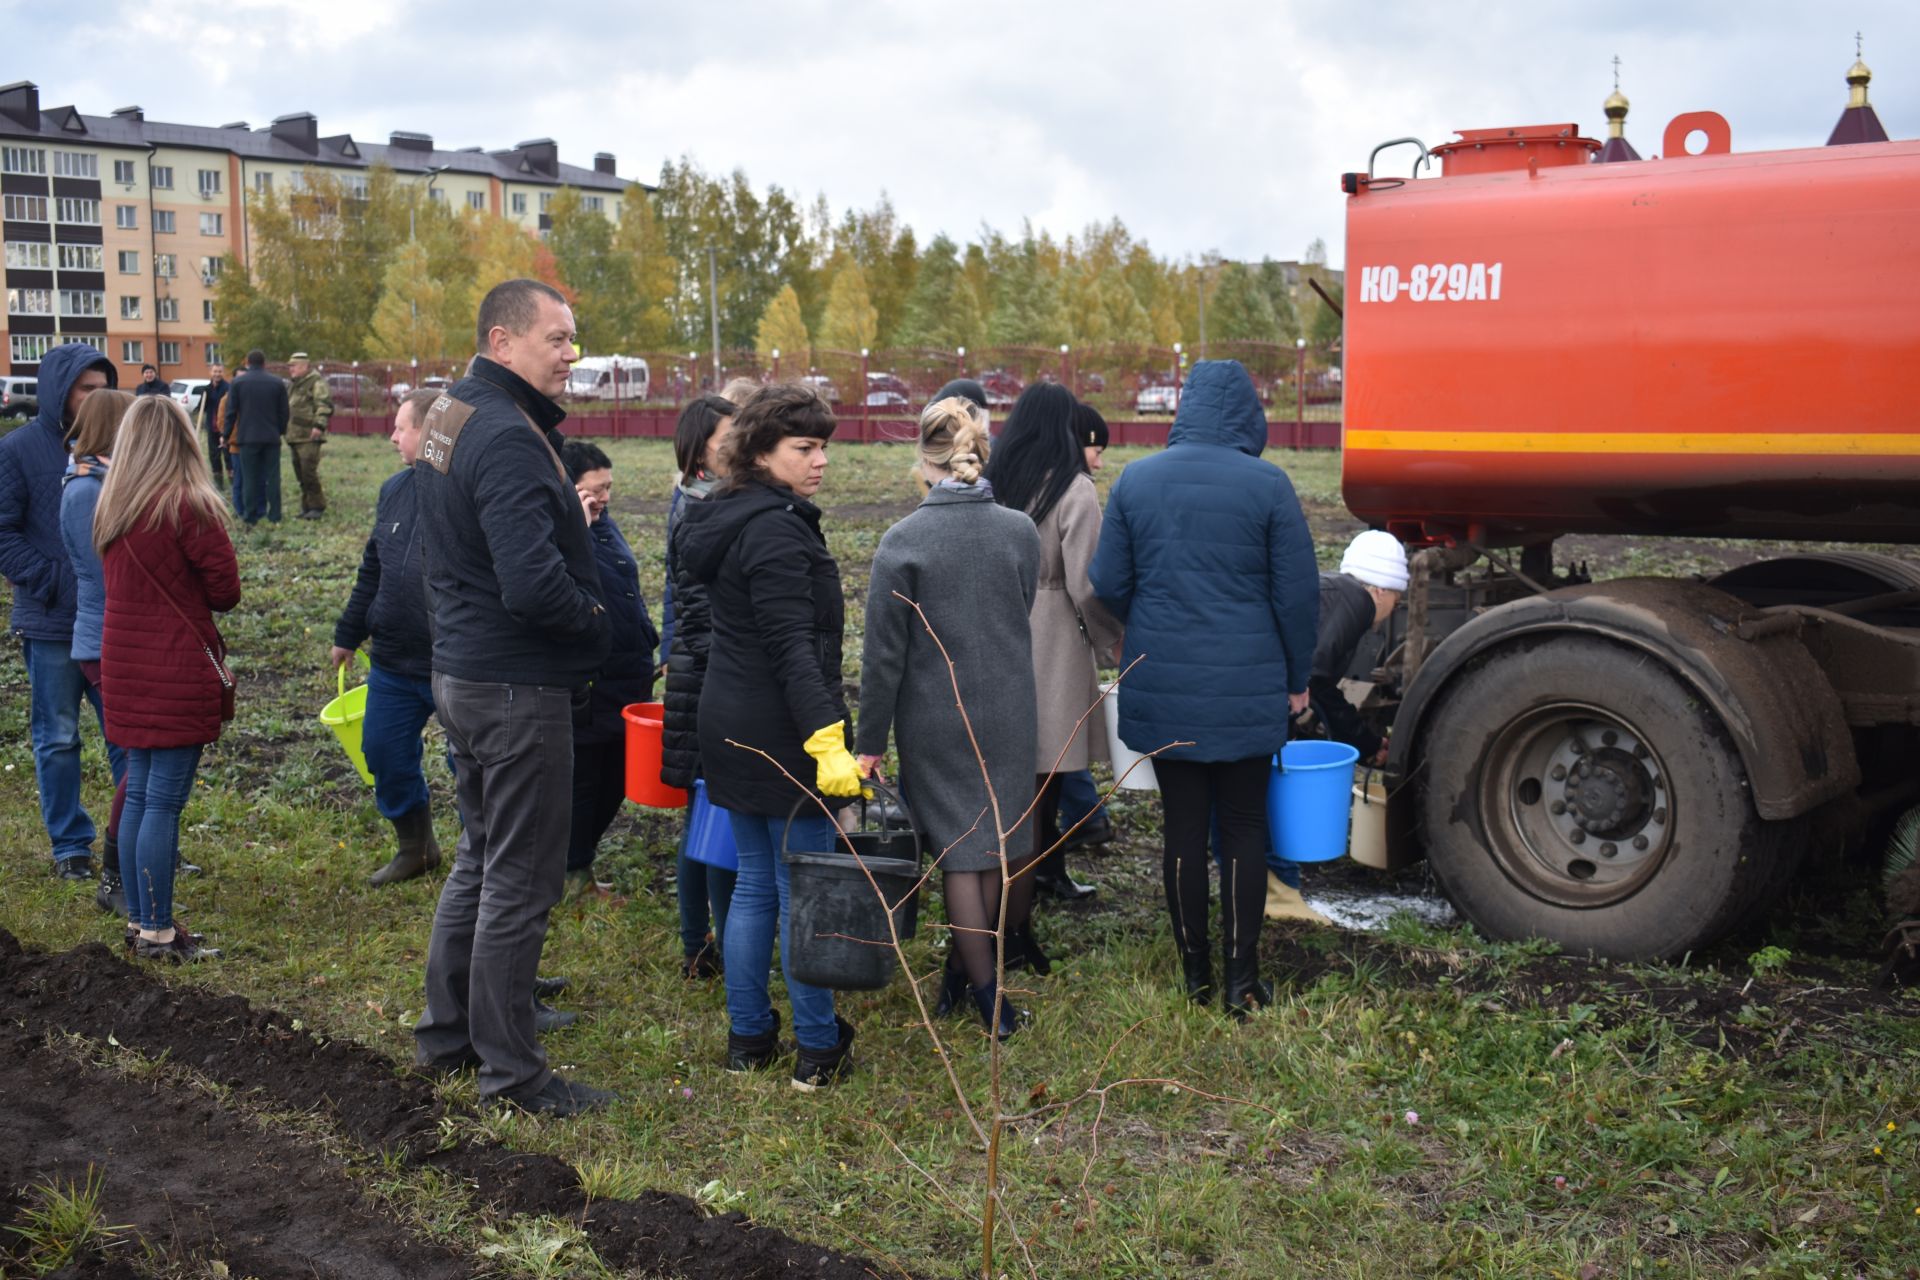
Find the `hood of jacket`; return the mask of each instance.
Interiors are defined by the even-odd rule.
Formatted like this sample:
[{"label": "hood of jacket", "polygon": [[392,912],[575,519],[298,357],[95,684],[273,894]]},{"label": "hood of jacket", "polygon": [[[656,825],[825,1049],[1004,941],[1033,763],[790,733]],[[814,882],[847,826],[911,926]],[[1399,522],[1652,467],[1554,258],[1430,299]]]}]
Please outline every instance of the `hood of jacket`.
[{"label": "hood of jacket", "polygon": [[814,505],[785,488],[751,481],[736,490],[717,492],[707,500],[688,504],[682,508],[681,543],[682,563],[696,581],[710,584],[718,574],[725,557],[747,524],[759,516],[775,510],[792,510],[817,530],[820,512]]},{"label": "hood of jacket", "polygon": [[83,457],[70,457],[62,478],[63,487],[82,475],[103,483],[110,464],[109,460],[95,455],[87,455]]},{"label": "hood of jacket", "polygon": [[1257,458],[1267,445],[1268,432],[1265,414],[1250,376],[1240,362],[1234,360],[1202,361],[1195,365],[1181,392],[1179,407],[1168,437],[1168,447],[1183,444],[1200,444],[1230,447]]},{"label": "hood of jacket", "polygon": [[39,363],[37,376],[39,411],[34,424],[51,431],[57,436],[64,436],[65,424],[63,420],[66,401],[72,387],[84,371],[96,366],[104,370],[109,388],[117,388],[117,371],[107,356],[90,345],[75,342],[61,345],[48,352]]}]

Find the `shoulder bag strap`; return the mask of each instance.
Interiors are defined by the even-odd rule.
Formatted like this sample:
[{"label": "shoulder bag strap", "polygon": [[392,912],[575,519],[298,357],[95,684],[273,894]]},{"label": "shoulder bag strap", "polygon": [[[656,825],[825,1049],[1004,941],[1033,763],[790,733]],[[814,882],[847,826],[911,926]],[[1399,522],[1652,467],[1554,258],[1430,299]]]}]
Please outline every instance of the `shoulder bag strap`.
[{"label": "shoulder bag strap", "polygon": [[[221,660],[201,637],[197,627],[186,615],[173,598],[160,583],[130,544],[127,548],[128,555],[169,605],[194,637],[200,641],[200,646],[212,665],[223,688],[231,690],[235,687],[232,676]],[[221,646],[224,653],[224,641]]]}]

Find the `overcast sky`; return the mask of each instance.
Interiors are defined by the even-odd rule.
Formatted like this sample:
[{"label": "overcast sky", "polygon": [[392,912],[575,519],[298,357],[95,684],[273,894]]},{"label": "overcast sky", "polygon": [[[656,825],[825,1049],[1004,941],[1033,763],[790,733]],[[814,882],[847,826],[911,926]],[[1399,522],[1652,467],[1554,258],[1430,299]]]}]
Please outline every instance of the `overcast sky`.
[{"label": "overcast sky", "polygon": [[[0,0],[6,78],[36,81],[45,106],[72,103],[91,115],[138,103],[153,120],[207,125],[312,110],[324,132],[383,142],[391,129],[430,132],[440,145],[502,147],[536,135],[556,138],[564,160],[586,166],[598,150],[616,154],[621,176],[652,181],[664,158],[690,155],[711,172],[743,167],[758,188],[776,183],[808,202],[824,191],[835,210],[872,204],[884,189],[918,233],[971,237],[983,221],[1014,232],[1024,217],[1060,235],[1115,214],[1163,255],[1295,258],[1317,236],[1343,261],[1341,171],[1364,168],[1372,144],[1409,133],[1437,145],[1458,128],[1571,121],[1599,137],[1616,54],[1633,108],[1627,134],[1644,156],[1657,153],[1665,121],[1683,110],[1716,109],[1730,120],[1736,151],[1820,145],[1843,107],[1856,30],[1864,31],[1875,106],[1893,138],[1920,138],[1920,3],[1651,0],[1569,3],[1188,0],[1185,4],[1043,0],[633,3],[505,4],[490,0],[91,0],[82,22],[65,6]],[[1403,173],[1410,150],[1382,168]]]}]

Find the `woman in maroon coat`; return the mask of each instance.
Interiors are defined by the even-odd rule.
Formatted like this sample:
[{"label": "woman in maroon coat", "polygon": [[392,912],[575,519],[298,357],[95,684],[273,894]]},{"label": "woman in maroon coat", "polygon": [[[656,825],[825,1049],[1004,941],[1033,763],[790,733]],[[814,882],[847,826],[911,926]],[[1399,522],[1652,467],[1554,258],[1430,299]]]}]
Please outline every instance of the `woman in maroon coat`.
[{"label": "woman in maroon coat", "polygon": [[241,595],[236,557],[226,529],[225,505],[214,488],[185,412],[168,397],[142,397],[129,409],[117,436],[114,465],[100,494],[94,517],[94,542],[103,560],[106,602],[100,661],[108,736],[127,750],[127,797],[121,821],[119,847],[134,950],[141,957],[179,962],[218,955],[173,922],[172,891],[180,814],[189,796],[202,749],[219,738],[232,684],[213,613],[233,609]]}]

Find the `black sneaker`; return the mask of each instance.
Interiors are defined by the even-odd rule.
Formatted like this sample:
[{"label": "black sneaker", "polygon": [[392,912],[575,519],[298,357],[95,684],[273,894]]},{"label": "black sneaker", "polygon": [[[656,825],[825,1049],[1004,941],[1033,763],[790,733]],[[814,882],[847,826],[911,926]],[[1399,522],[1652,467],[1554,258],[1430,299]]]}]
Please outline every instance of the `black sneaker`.
[{"label": "black sneaker", "polygon": [[463,1072],[479,1070],[483,1064],[477,1053],[470,1051],[455,1058],[428,1058],[416,1054],[414,1066],[417,1070],[436,1077],[447,1078]]},{"label": "black sneaker", "polygon": [[596,1088],[577,1081],[569,1081],[555,1073],[540,1090],[525,1098],[498,1098],[497,1103],[514,1105],[530,1113],[567,1119],[589,1111],[603,1109],[617,1100],[616,1095],[609,1091]]},{"label": "black sneaker", "polygon": [[810,1092],[834,1085],[852,1069],[851,1047],[856,1030],[842,1018],[836,1016],[836,1023],[839,1033],[838,1043],[830,1049],[818,1050],[802,1046],[797,1049],[792,1085],[797,1090]]},{"label": "black sneaker", "polygon": [[729,1031],[725,1070],[735,1074],[764,1069],[773,1065],[780,1055],[779,1039],[780,1019],[777,1009],[773,1013],[773,1024],[769,1030],[758,1035],[744,1036]]},{"label": "black sneaker", "polygon": [[565,990],[570,984],[568,978],[563,976],[553,976],[551,977],[536,977],[533,986],[533,992],[536,999],[545,999],[556,995]]},{"label": "black sneaker", "polygon": [[177,927],[174,938],[166,942],[157,942],[135,936],[134,954],[140,958],[178,964],[218,958],[221,954],[220,949],[204,946],[199,936]]},{"label": "black sneaker", "polygon": [[95,904],[102,911],[124,918],[127,913],[124,888],[117,876],[102,875],[95,893]]},{"label": "black sneaker", "polygon": [[573,1011],[562,1011],[554,1008],[536,995],[534,1002],[536,1033],[541,1035],[571,1027],[578,1021],[580,1015]]},{"label": "black sneaker", "polygon": [[81,855],[60,860],[55,867],[55,875],[63,881],[82,882],[93,879],[93,874],[90,856]]}]

